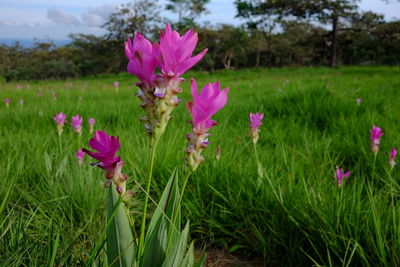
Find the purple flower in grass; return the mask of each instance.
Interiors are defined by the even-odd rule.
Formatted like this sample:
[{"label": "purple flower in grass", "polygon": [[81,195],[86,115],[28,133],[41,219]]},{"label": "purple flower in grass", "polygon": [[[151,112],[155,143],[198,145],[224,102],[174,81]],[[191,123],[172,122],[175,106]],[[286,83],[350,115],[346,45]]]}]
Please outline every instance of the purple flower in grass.
[{"label": "purple flower in grass", "polygon": [[262,124],[262,121],[264,117],[264,114],[254,113],[256,114],[250,113],[250,120],[251,124],[249,125],[251,128],[251,133],[254,144],[255,143],[258,141],[259,135],[259,128]]},{"label": "purple flower in grass", "polygon": [[391,152],[390,153],[389,159],[389,163],[392,169],[397,163],[395,162],[396,154],[397,156],[397,152],[396,148],[392,148]]},{"label": "purple flower in grass", "polygon": [[343,179],[348,177],[350,175],[350,171],[349,171],[345,173],[343,169],[339,169],[338,165],[337,167],[336,165],[335,176],[334,176],[337,180],[337,182],[340,187],[343,183]]},{"label": "purple flower in grass", "polygon": [[93,118],[89,118],[88,122],[90,129],[90,133],[92,133],[94,129],[95,119]]},{"label": "purple flower in grass", "polygon": [[377,127],[374,125],[371,130],[370,132],[371,146],[371,150],[376,153],[378,152],[380,143],[380,139],[384,134],[381,128]]},{"label": "purple flower in grass", "polygon": [[219,82],[214,83],[210,83],[204,86],[199,95],[197,88],[196,80],[192,78],[191,83],[191,88],[193,101],[187,102],[186,106],[191,114],[192,118],[190,122],[194,131],[186,136],[189,142],[188,148],[186,149],[187,155],[186,162],[188,167],[190,167],[193,172],[204,159],[201,154],[202,150],[210,144],[208,138],[210,134],[208,133],[209,129],[217,124],[211,117],[223,107],[227,103],[229,88],[221,90]]},{"label": "purple flower in grass", "polygon": [[97,152],[90,151],[85,148],[81,150],[99,162],[91,164],[99,167],[105,171],[105,175],[107,180],[112,180],[116,186],[119,194],[124,194],[126,190],[126,181],[128,178],[126,174],[121,173],[122,166],[125,164],[121,161],[121,157],[116,155],[120,147],[118,137],[110,136],[104,131],[99,130],[95,132],[93,139],[92,137],[89,142],[89,146]]},{"label": "purple flower in grass", "polygon": [[77,132],[80,136],[82,132],[82,128],[83,118],[81,117],[78,114],[76,115],[75,116],[71,118],[71,125],[76,132]]},{"label": "purple flower in grass", "polygon": [[76,153],[75,155],[77,159],[79,164],[83,164],[83,160],[86,153],[82,150],[80,148]]},{"label": "purple flower in grass", "polygon": [[7,99],[4,99],[4,102],[7,108],[9,108],[11,101],[9,98],[5,98]]},{"label": "purple flower in grass", "polygon": [[65,114],[61,112],[61,113],[56,114],[53,118],[57,125],[58,134],[59,134],[60,136],[63,131],[64,125],[66,122],[66,114]]}]

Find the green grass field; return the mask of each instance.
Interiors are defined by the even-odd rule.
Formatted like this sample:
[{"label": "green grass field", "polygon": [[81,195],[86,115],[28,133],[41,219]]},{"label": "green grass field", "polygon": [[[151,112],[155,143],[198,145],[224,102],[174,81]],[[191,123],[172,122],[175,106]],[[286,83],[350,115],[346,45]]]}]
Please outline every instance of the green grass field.
[{"label": "green grass field", "polygon": [[[248,264],[272,266],[309,266],[313,265],[336,266],[400,266],[400,165],[390,170],[389,153],[392,147],[400,148],[400,69],[381,67],[353,67],[336,69],[316,68],[255,69],[236,71],[220,71],[216,73],[190,72],[185,78],[196,77],[201,88],[206,82],[221,81],[221,87],[231,86],[228,103],[214,118],[220,124],[211,130],[210,144],[203,154],[206,160],[191,177],[184,198],[184,221],[190,220],[192,237],[200,249],[211,251],[215,248],[223,248]],[[0,83],[0,211],[0,266],[82,266],[105,225],[105,203],[104,174],[99,168],[88,166],[93,160],[86,156],[84,165],[79,165],[74,155],[78,148],[87,147],[90,136],[87,118],[96,118],[96,128],[120,137],[121,147],[120,154],[125,162],[124,171],[130,177],[128,186],[136,191],[132,211],[133,218],[139,223],[144,195],[140,189],[143,184],[149,156],[149,139],[138,119],[143,114],[136,96],[135,77],[125,74],[73,80],[31,82],[29,89],[26,82],[20,82],[21,88],[17,89],[17,83]],[[182,103],[173,111],[173,117],[161,141],[157,154],[151,197],[157,201],[175,166],[183,169],[187,134],[191,131],[188,112]],[[265,116],[257,148],[265,173],[261,186],[257,186],[257,168],[249,130],[249,112],[264,112]],[[369,131],[373,125],[381,127],[385,134],[382,138],[380,150],[376,158],[370,148]],[[68,114],[68,123],[60,141],[52,117],[60,111]],[[83,115],[85,125],[81,140],[68,124],[74,114]],[[352,173],[339,188],[333,176],[336,164]],[[182,101],[190,100],[188,80],[183,87]],[[7,97],[13,101],[8,109],[2,101]],[[221,146],[221,159],[216,161],[215,152]],[[120,87],[118,93],[113,87],[113,81],[119,81]],[[52,96],[52,90],[59,96],[55,100]],[[360,106],[355,102],[358,97],[362,99]]]}]

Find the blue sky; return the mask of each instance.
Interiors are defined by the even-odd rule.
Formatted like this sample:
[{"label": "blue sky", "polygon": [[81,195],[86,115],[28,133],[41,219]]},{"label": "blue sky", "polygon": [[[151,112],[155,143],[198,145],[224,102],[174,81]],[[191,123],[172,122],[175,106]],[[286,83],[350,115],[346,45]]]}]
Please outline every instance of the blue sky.
[{"label": "blue sky", "polygon": [[[100,27],[105,21],[109,15],[118,5],[128,2],[128,0],[0,0],[0,38],[25,39],[39,38],[61,39],[66,39],[69,33],[82,33],[100,35],[105,31]],[[234,18],[235,14],[234,0],[211,0],[209,6],[210,14],[201,16],[201,21],[209,21],[214,24],[221,23],[239,24],[243,21]],[[371,10],[384,14],[387,20],[391,20],[395,18],[400,18],[400,1],[396,0],[362,0],[360,4],[360,9],[364,11]],[[175,15],[167,12],[163,14],[173,20],[176,19]],[[160,5],[165,5],[166,0],[159,0]]]}]

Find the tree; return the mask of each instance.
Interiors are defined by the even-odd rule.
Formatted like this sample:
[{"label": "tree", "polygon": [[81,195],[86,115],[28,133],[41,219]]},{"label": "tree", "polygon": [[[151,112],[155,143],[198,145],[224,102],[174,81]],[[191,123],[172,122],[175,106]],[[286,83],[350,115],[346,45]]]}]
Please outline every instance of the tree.
[{"label": "tree", "polygon": [[102,26],[108,31],[107,37],[108,39],[125,40],[129,37],[132,37],[135,31],[139,31],[143,34],[149,34],[153,33],[155,28],[159,29],[159,25],[162,20],[160,16],[160,9],[161,7],[157,4],[157,0],[136,0],[130,3],[121,5],[118,9],[118,11],[111,14],[108,21]]},{"label": "tree", "polygon": [[207,12],[207,10],[205,6],[211,1],[209,0],[168,0],[168,4],[166,5],[166,9],[171,11],[174,13],[178,14],[178,23],[181,24],[185,18],[186,21],[187,20],[192,21],[197,17],[206,12]]},{"label": "tree", "polygon": [[254,41],[255,39],[257,50],[255,67],[256,66],[257,68],[260,64],[260,60],[262,48],[263,39],[267,39],[268,62],[268,66],[271,67],[272,63],[272,32],[277,25],[281,17],[279,11],[271,5],[269,5],[268,1],[258,0],[236,0],[235,3],[237,11],[236,17],[242,18],[247,20],[247,28],[251,31]]},{"label": "tree", "polygon": [[[357,14],[357,3],[360,0],[266,0],[262,2],[262,12],[265,14],[275,14],[281,17],[294,17],[298,19],[311,19],[323,24],[330,24],[331,26],[330,36],[331,36],[330,42],[327,42],[330,47],[330,67],[336,67],[337,63],[337,56],[339,33],[342,29],[341,26],[345,21],[350,19]],[[239,2],[248,2],[253,3],[260,2],[260,0],[248,0],[246,1],[236,1]]]}]

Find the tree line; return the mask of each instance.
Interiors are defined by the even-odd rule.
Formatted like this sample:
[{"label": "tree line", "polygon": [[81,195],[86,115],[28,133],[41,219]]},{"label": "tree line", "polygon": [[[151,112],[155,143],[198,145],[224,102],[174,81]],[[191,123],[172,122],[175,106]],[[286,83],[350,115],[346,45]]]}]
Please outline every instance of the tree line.
[{"label": "tree line", "polygon": [[[195,29],[199,35],[198,51],[208,47],[208,53],[196,68],[209,71],[255,67],[312,66],[365,65],[398,65],[400,61],[400,20],[385,21],[383,15],[372,12],[359,12],[357,0],[236,0],[234,4],[236,8],[236,17],[244,23],[238,26],[224,24],[198,23],[199,16],[208,12],[207,7],[209,0],[169,0],[167,6],[161,7],[156,0],[137,0],[121,6],[112,14],[103,26],[106,31],[104,37],[84,34],[70,34],[71,43],[57,48],[52,42],[37,42],[34,47],[24,48],[18,43],[9,46],[0,45],[0,74],[7,80],[25,80],[54,78],[59,79],[125,71],[127,62],[124,52],[124,41],[138,30],[150,39],[154,39],[167,22],[173,24],[174,28],[182,32],[190,28]],[[178,14],[178,20],[173,22],[160,15],[163,8]]]}]

